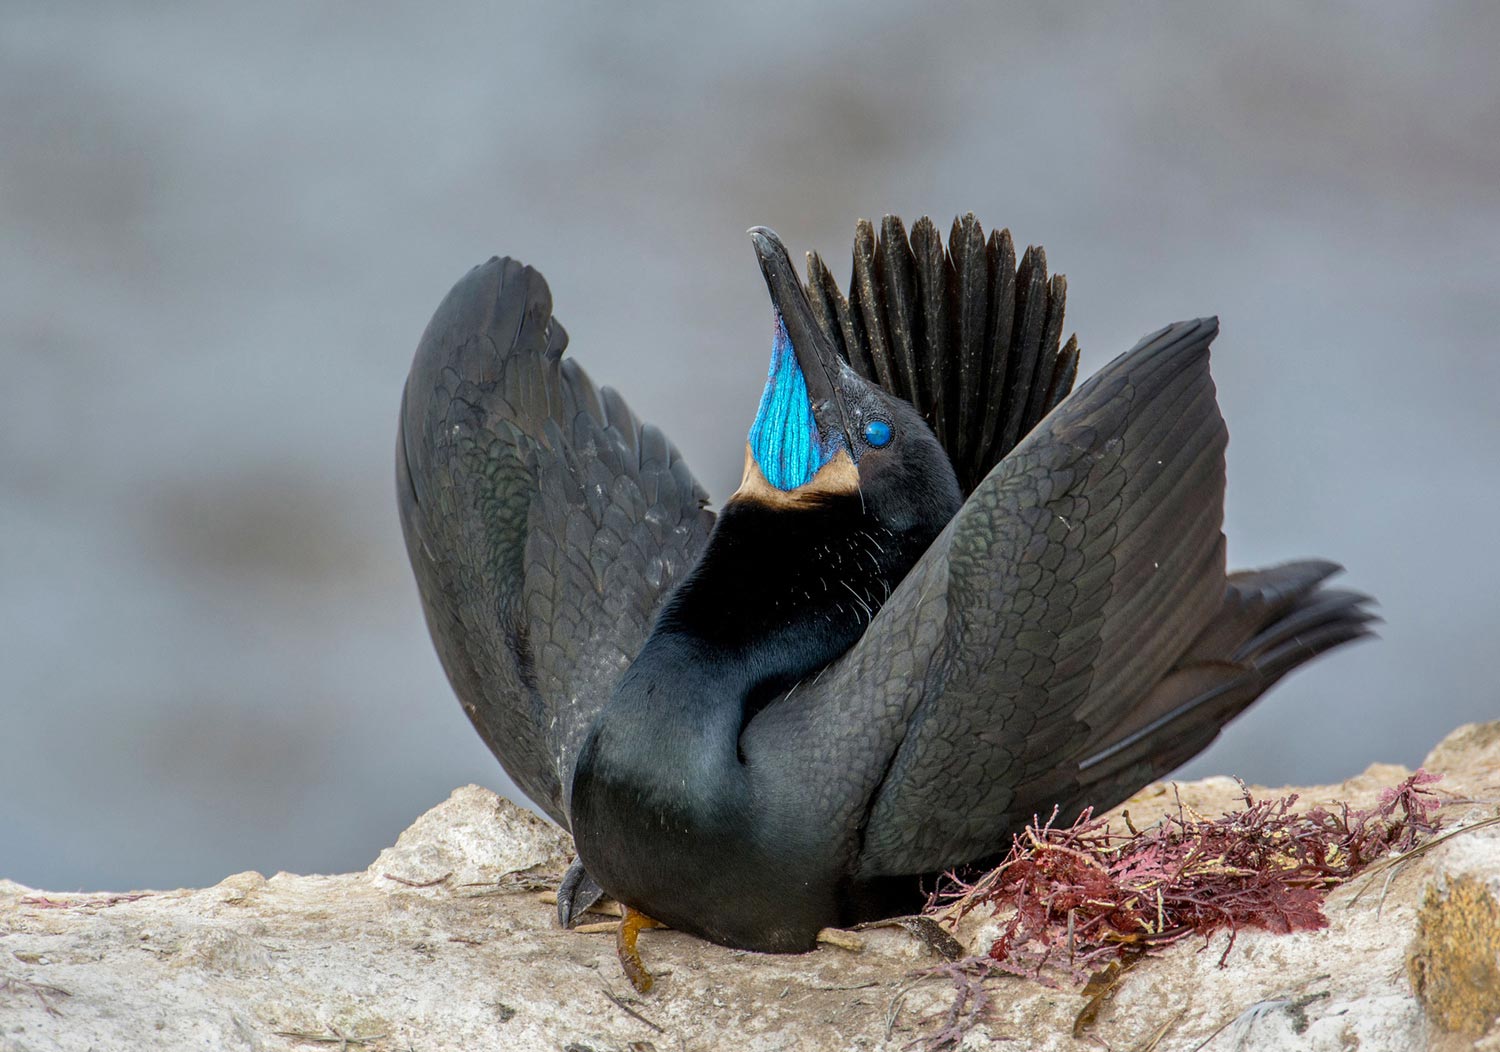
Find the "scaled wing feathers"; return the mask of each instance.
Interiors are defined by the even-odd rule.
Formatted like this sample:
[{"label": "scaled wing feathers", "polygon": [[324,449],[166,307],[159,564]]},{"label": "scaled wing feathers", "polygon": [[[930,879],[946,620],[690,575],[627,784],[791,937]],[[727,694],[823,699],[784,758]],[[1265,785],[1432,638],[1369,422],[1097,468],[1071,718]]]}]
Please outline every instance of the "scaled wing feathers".
[{"label": "scaled wing feathers", "polygon": [[398,494],[402,523],[430,630],[448,676],[476,728],[518,786],[559,823],[566,824],[568,782],[582,735],[645,638],[662,598],[696,561],[712,522],[703,492],[672,445],[653,427],[642,425],[612,389],[596,389],[582,369],[561,357],[568,337],[551,315],[551,295],[541,274],[510,259],[495,259],[467,274],[441,304],[420,343],[404,393],[397,453]]},{"label": "scaled wing feathers", "polygon": [[[930,872],[985,856],[998,848],[1004,831],[1041,802],[1071,799],[1083,778],[1079,765],[1129,698],[1141,698],[1171,667],[1225,598],[1221,524],[1225,435],[1208,372],[1208,348],[1217,323],[1204,319],[1164,329],[1095,375],[990,473],[878,614],[858,644],[818,680],[760,713],[746,732],[747,754],[799,766],[817,785],[808,795],[836,807],[847,792],[866,804],[857,870],[863,877]],[[771,744],[797,754],[783,762],[770,758]]]}]

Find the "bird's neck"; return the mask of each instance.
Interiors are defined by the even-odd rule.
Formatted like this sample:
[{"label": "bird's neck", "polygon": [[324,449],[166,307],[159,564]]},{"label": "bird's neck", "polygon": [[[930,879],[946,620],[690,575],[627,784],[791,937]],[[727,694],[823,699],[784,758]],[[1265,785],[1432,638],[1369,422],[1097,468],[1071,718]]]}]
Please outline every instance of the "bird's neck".
[{"label": "bird's neck", "polygon": [[580,777],[641,784],[670,772],[672,783],[702,779],[700,799],[721,791],[733,795],[741,777],[737,740],[747,720],[760,707],[838,657],[854,643],[919,553],[866,514],[857,495],[793,511],[749,501],[733,500],[722,510],[701,561],[667,602],[652,633],[601,714],[579,763]]},{"label": "bird's neck", "polygon": [[747,666],[752,680],[790,686],[797,678],[828,663],[855,642],[914,560],[912,546],[866,513],[857,494],[831,496],[809,507],[788,510],[753,500],[733,500],[722,510],[701,561],[665,605],[654,634],[668,633],[691,639],[730,660]]}]

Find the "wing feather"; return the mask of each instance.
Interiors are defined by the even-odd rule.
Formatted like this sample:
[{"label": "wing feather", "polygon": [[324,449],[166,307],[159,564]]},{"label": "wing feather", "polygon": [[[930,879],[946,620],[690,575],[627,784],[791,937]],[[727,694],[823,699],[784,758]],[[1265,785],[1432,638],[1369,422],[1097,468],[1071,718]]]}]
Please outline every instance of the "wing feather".
[{"label": "wing feather", "polygon": [[[1068,799],[1078,791],[1080,765],[1100,724],[1147,693],[1186,650],[1225,597],[1220,532],[1225,435],[1206,366],[1216,323],[1202,319],[1161,330],[1105,368],[1055,411],[992,471],[888,601],[854,649],[799,694],[760,713],[742,738],[753,762],[794,763],[807,779],[862,789],[858,872],[864,878],[934,871],[994,852],[1014,818],[1046,799]],[[836,748],[855,725],[867,754]],[[1181,612],[1165,620],[1142,613],[1161,608]],[[773,756],[771,741],[789,755]]]},{"label": "wing feather", "polygon": [[712,521],[703,492],[666,436],[639,421],[616,391],[596,387],[575,361],[562,359],[567,333],[551,316],[551,294],[541,274],[511,259],[496,259],[468,273],[444,299],[420,342],[403,395],[397,462],[400,514],[430,631],[448,676],[470,719],[520,789],[560,823],[567,823],[567,787],[582,735],[645,638],[663,597],[696,561]]}]

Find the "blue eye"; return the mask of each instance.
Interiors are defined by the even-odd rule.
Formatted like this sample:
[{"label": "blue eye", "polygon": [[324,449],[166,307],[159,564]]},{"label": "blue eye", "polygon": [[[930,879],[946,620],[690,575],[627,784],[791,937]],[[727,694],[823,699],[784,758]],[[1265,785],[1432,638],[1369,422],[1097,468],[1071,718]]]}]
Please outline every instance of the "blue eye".
[{"label": "blue eye", "polygon": [[892,435],[890,424],[880,420],[872,420],[866,424],[864,435],[866,440],[870,446],[878,448],[886,445],[890,442]]}]

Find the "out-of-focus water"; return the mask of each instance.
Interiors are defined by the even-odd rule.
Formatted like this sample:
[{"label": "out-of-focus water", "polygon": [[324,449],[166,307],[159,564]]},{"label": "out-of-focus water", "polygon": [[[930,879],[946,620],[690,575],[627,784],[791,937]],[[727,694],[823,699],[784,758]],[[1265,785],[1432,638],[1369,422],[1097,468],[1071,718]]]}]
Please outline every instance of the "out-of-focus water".
[{"label": "out-of-focus water", "polygon": [[403,9],[381,5],[8,5],[0,36],[0,875],[49,888],[179,886],[245,869],[327,871],[362,866],[411,819],[462,782],[508,785],[452,698],[422,624],[394,512],[391,458],[398,393],[418,335],[450,283],[489,254],[512,253],[545,271],[578,358],[672,436],[716,498],[733,490],[769,347],[770,319],[745,227],[768,223],[792,244],[842,260],[857,216],[976,213],[1046,248],[1070,282],[1070,316],[1091,370],[1164,321],[1216,311],[1224,322],[1213,365],[1232,437],[1227,531],[1234,565],[1328,555],[1382,602],[1384,640],[1341,653],[1284,683],[1187,770],[1272,782],[1338,779],[1377,759],[1413,763],[1454,724],[1500,716],[1496,682],[1500,256],[1500,8],[1355,4],[1263,10],[1132,5],[1109,14],[982,3],[922,10],[867,0],[816,13],[790,3],[722,11],[632,6]]}]

